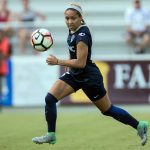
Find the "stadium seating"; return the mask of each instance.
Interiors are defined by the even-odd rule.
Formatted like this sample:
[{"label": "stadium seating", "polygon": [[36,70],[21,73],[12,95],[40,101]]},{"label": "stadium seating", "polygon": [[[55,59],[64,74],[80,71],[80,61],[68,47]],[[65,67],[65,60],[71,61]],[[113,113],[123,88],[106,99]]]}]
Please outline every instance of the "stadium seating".
[{"label": "stadium seating", "polygon": [[[124,54],[133,54],[133,50],[128,46],[126,44],[124,40],[125,34],[125,33],[124,10],[131,4],[131,0],[73,0],[70,2],[75,2],[80,3],[83,9],[86,23],[88,24],[90,28],[93,35],[93,56],[100,55],[115,54],[113,55],[119,54],[117,55]],[[33,9],[43,12],[47,17],[47,21],[43,23],[37,20],[35,27],[43,27],[48,28],[51,32],[53,36],[54,40],[53,52],[58,55],[64,55],[67,48],[66,41],[67,33],[68,33],[64,20],[64,11],[70,1],[66,0],[43,0],[45,1],[37,0],[29,0],[31,1],[31,5]],[[18,5],[17,7],[18,13],[21,9],[21,4],[20,0],[12,0],[14,1],[9,1],[9,5],[12,10],[16,10],[16,4]],[[145,0],[144,3],[146,6],[150,5],[150,1],[149,0]],[[150,54],[150,50],[146,52]]]}]

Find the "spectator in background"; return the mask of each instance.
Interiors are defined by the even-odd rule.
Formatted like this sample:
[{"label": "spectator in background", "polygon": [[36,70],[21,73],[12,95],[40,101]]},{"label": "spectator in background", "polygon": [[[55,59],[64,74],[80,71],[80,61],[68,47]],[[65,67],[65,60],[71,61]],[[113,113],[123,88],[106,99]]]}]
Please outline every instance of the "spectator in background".
[{"label": "spectator in background", "polygon": [[148,29],[148,25],[150,22],[150,15],[147,9],[143,7],[140,0],[133,0],[133,6],[127,9],[125,13],[125,19],[128,26],[127,30],[127,34],[126,41],[127,43],[135,48],[135,53],[144,53],[144,51],[148,46],[150,43],[150,35]]},{"label": "spectator in background", "polygon": [[[19,17],[18,15],[19,21],[26,23],[24,22],[33,22],[35,21],[37,17],[41,19],[41,20],[45,20],[45,15],[44,15],[41,13],[37,11],[35,11],[31,9],[29,4],[29,0],[22,0],[23,11],[19,13]],[[18,32],[19,42],[19,47],[23,54],[26,53],[27,47],[26,48],[27,44],[28,42],[29,44],[29,40],[32,30],[31,31],[32,27],[22,27],[24,28],[20,28]]]},{"label": "spectator in background", "polygon": [[11,45],[9,39],[5,34],[5,33],[1,28],[0,31],[0,110],[2,106],[2,83],[4,82],[2,82],[4,78],[5,78],[8,73],[8,70],[7,61],[11,54]]},{"label": "spectator in background", "polygon": [[13,33],[13,32],[12,28],[8,26],[5,24],[3,24],[13,20],[14,18],[14,14],[10,11],[8,7],[8,3],[7,0],[0,0],[0,26],[4,28],[3,29],[5,33],[8,37],[11,37]]}]

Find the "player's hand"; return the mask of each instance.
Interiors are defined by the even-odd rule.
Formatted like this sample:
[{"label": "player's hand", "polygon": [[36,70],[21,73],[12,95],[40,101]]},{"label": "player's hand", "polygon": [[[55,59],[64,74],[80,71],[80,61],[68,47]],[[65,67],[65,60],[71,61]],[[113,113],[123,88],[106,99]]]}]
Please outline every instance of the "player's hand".
[{"label": "player's hand", "polygon": [[58,60],[55,56],[51,55],[49,55],[46,60],[46,63],[49,65],[57,65],[58,64]]}]

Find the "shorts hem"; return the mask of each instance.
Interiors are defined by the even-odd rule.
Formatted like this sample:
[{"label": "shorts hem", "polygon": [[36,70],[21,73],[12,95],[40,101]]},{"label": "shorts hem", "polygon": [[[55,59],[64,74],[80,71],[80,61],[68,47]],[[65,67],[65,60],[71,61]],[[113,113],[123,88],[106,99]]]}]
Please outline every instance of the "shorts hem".
[{"label": "shorts hem", "polygon": [[107,92],[105,91],[103,94],[99,95],[100,96],[94,99],[90,99],[92,102],[97,101],[104,97],[105,96]]},{"label": "shorts hem", "polygon": [[75,92],[79,90],[80,89],[75,88],[69,81],[64,80],[61,78],[58,79],[63,81],[73,88]]}]

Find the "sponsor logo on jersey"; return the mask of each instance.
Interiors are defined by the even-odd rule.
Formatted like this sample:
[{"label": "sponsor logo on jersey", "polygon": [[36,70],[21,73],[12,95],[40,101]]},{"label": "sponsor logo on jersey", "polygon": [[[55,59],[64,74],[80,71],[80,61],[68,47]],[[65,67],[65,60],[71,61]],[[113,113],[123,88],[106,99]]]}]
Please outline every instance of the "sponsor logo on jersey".
[{"label": "sponsor logo on jersey", "polygon": [[69,46],[68,48],[71,52],[75,52],[74,46]]}]

